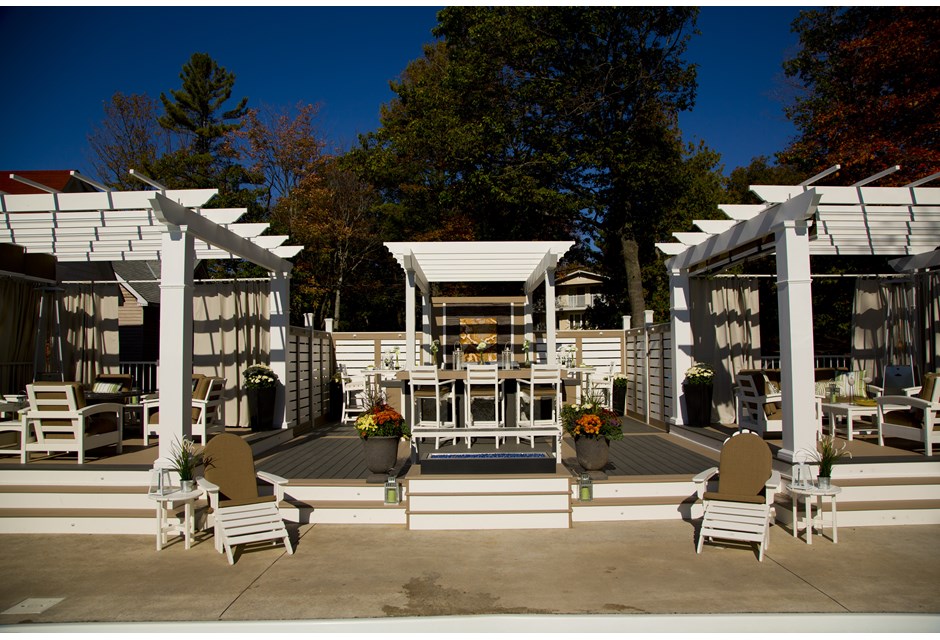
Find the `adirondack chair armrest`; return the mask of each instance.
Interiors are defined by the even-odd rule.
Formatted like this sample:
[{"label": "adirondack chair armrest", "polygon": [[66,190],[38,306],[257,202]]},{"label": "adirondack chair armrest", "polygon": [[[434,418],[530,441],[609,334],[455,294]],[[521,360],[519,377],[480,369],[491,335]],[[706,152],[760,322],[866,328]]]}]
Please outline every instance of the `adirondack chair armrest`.
[{"label": "adirondack chair armrest", "polygon": [[757,397],[761,404],[764,404],[776,402],[782,402],[782,393],[773,393]]},{"label": "adirondack chair armrest", "polygon": [[220,488],[215,484],[207,480],[205,477],[200,476],[196,478],[197,485],[206,492],[210,507],[214,509],[218,508],[219,496],[219,492]]},{"label": "adirondack chair armrest", "polygon": [[280,502],[284,497],[284,491],[283,487],[289,483],[289,480],[271,473],[260,471],[256,471],[256,477],[273,485],[277,501]]},{"label": "adirondack chair armrest", "polygon": [[718,467],[712,467],[701,472],[692,479],[695,486],[697,495],[699,499],[702,499],[707,486],[708,481],[718,473]]},{"label": "adirondack chair armrest", "polygon": [[140,400],[143,404],[145,402],[158,401],[159,399],[159,393],[151,393],[149,394],[144,394],[140,396]]},{"label": "adirondack chair armrest", "polygon": [[782,480],[780,472],[777,470],[773,470],[770,477],[765,484],[765,496],[766,504],[773,504],[775,494],[780,488]]}]

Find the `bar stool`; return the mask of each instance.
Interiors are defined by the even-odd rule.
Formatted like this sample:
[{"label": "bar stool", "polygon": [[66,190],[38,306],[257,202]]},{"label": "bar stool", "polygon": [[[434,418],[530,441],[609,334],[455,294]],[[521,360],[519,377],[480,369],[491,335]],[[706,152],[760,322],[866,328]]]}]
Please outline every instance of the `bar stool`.
[{"label": "bar stool", "polygon": [[347,374],[344,365],[341,369],[343,388],[342,400],[341,423],[355,422],[359,415],[367,409],[367,397],[366,388],[367,386],[365,376],[361,374],[354,376]]},{"label": "bar stool", "polygon": [[[478,425],[502,428],[505,422],[505,399],[503,391],[503,381],[499,379],[498,368],[494,365],[482,365],[466,364],[467,375],[465,386],[465,424],[469,429]],[[489,419],[489,414],[484,418],[475,417],[473,407],[473,401],[482,401],[487,404],[493,402],[493,419]],[[498,449],[501,437],[497,435],[494,440]],[[467,438],[468,449],[470,446],[470,438]]]},{"label": "bar stool", "polygon": [[[560,424],[560,412],[562,404],[562,388],[561,369],[553,365],[532,365],[529,381],[520,380],[516,396],[516,406],[517,426],[555,426]],[[552,400],[551,415],[549,419],[544,418],[536,419],[536,405],[543,400]],[[528,415],[524,417],[522,410],[522,402],[528,403],[529,409]],[[532,447],[534,447],[534,436],[522,436],[517,438],[517,442],[524,438],[528,438]]]},{"label": "bar stool", "polygon": [[[435,366],[416,366],[409,371],[409,385],[411,396],[411,408],[410,425],[413,437],[416,441],[420,436],[418,434],[422,428],[454,428],[456,424],[456,397],[453,380],[440,381],[439,372]],[[425,400],[434,400],[435,406],[435,416],[433,420],[427,419],[423,416],[422,406]],[[451,409],[450,420],[442,420],[441,413],[441,405],[449,400]],[[456,443],[457,437],[445,437],[435,434],[435,449],[439,448],[441,440],[452,440]]]}]

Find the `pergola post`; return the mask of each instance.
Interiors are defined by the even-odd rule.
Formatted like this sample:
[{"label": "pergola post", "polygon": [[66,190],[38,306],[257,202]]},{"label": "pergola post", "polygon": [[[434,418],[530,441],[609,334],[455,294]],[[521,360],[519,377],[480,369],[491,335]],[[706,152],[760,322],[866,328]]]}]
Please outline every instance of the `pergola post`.
[{"label": "pergola post", "polygon": [[536,363],[536,349],[534,333],[533,308],[534,306],[534,292],[527,289],[525,293],[524,314],[524,325],[523,329],[524,335],[524,340],[528,340],[530,352],[529,358],[532,363]]},{"label": "pergola post", "polygon": [[430,296],[422,292],[422,348],[419,354],[412,362],[416,362],[420,364],[425,364],[430,355],[429,349],[432,338],[432,309]]},{"label": "pergola post", "polygon": [[786,461],[795,462],[798,456],[815,450],[817,417],[815,404],[814,367],[814,353],[809,240],[808,226],[805,219],[784,220],[775,232],[781,365],[781,387],[783,411],[783,446],[779,456]]},{"label": "pergola post", "polygon": [[411,369],[415,360],[415,335],[416,327],[415,306],[416,272],[412,269],[408,269],[405,273],[406,286],[405,291],[406,323],[405,331],[406,335],[405,346],[404,362],[407,369]]},{"label": "pergola post", "polygon": [[289,427],[286,410],[288,404],[292,386],[288,378],[288,368],[287,364],[289,351],[288,344],[290,272],[272,272],[269,296],[269,311],[270,339],[269,352],[270,366],[283,384],[276,397],[273,424],[285,429]]},{"label": "pergola post", "polygon": [[555,285],[555,266],[549,266],[545,271],[544,283],[546,300],[545,304],[546,322],[547,364],[557,364],[556,341]]},{"label": "pergola post", "polygon": [[672,407],[672,414],[668,419],[672,425],[685,425],[688,414],[682,386],[684,372],[693,365],[692,351],[693,337],[690,307],[690,277],[687,269],[670,268],[671,343],[671,354],[673,365],[673,374],[669,381],[671,395],[675,400]]},{"label": "pergola post", "polygon": [[191,437],[193,334],[193,271],[195,258],[194,239],[185,226],[168,226],[162,237],[161,252],[160,317],[161,329],[159,353],[161,369],[159,403],[159,458],[167,461],[171,459],[174,447],[179,445],[183,439]]}]

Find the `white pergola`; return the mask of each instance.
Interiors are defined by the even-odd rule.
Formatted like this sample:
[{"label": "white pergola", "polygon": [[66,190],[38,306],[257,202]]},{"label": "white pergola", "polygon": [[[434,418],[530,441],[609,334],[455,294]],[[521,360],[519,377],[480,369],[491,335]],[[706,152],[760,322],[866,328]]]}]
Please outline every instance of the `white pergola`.
[{"label": "white pergola", "polygon": [[[158,456],[169,459],[174,442],[190,435],[193,311],[193,272],[196,260],[244,258],[272,272],[272,279],[269,297],[271,366],[283,381],[287,379],[287,334],[289,322],[289,282],[292,265],[287,261],[304,247],[283,245],[288,236],[261,236],[268,224],[242,224],[237,222],[247,209],[207,209],[202,206],[218,192],[214,189],[170,190],[144,176],[134,175],[155,187],[156,191],[110,191],[97,183],[72,171],[72,176],[103,190],[95,192],[63,193],[11,174],[11,176],[46,193],[25,195],[0,194],[0,242],[16,244],[29,252],[52,254],[61,262],[161,260],[160,353],[160,401],[161,433]],[[275,422],[285,426],[285,393],[278,393]]]},{"label": "white pergola", "polygon": [[701,233],[674,233],[678,243],[658,243],[660,250],[671,256],[665,261],[670,274],[673,376],[670,386],[674,399],[672,424],[684,424],[685,405],[682,389],[682,372],[692,365],[692,335],[690,317],[690,275],[713,273],[749,257],[772,253],[776,255],[779,314],[783,416],[783,459],[794,461],[798,453],[815,450],[814,355],[810,255],[859,255],[930,256],[940,245],[940,189],[923,187],[938,174],[904,187],[871,187],[865,185],[893,171],[884,172],[849,187],[812,186],[814,181],[834,171],[838,166],[797,186],[750,186],[765,203],[757,205],[719,205],[729,220],[694,221]]},{"label": "white pergola", "polygon": [[544,281],[546,300],[547,359],[552,363],[556,357],[555,299],[554,293],[555,271],[558,262],[573,245],[573,241],[544,241],[522,242],[505,241],[501,242],[389,242],[385,245],[405,271],[406,338],[405,361],[410,366],[416,361],[415,328],[415,289],[421,290],[424,334],[430,335],[431,300],[430,283],[437,282],[523,282],[526,299],[525,308],[525,336],[531,343],[534,339],[532,317],[534,292]]}]

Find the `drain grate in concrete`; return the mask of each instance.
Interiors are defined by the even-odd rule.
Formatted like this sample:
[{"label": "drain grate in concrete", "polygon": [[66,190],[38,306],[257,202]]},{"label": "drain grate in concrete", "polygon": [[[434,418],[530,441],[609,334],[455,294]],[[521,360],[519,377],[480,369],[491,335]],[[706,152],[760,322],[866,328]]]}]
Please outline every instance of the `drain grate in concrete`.
[{"label": "drain grate in concrete", "polygon": [[0,613],[0,615],[7,614],[37,614],[41,613],[62,601],[65,598],[29,598]]}]

